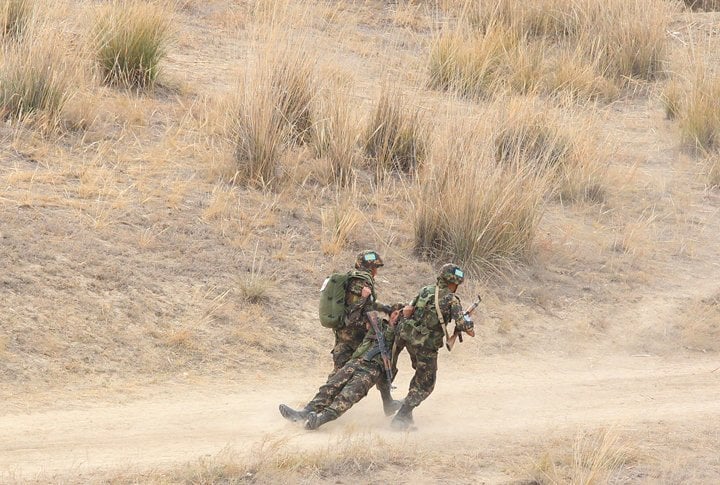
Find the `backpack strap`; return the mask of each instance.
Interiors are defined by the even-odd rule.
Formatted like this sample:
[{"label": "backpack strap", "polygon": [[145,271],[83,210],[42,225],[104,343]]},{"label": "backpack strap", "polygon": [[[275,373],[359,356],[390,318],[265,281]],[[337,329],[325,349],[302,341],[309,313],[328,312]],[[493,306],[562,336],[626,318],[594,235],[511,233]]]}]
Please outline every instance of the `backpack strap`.
[{"label": "backpack strap", "polygon": [[449,342],[450,338],[447,328],[447,324],[441,312],[439,307],[440,303],[439,296],[439,285],[435,285],[435,300],[434,302],[437,315],[440,323],[444,331],[446,342]]}]

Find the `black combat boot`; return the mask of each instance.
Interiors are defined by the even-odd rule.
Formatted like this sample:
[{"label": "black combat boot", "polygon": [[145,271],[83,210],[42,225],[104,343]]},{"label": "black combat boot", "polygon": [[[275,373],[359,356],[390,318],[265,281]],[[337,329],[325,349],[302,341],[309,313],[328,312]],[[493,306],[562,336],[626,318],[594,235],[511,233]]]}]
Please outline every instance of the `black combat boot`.
[{"label": "black combat boot", "polygon": [[315,430],[324,424],[330,421],[334,420],[338,417],[336,413],[328,409],[318,413],[314,412],[310,412],[307,417],[307,420],[305,424],[305,428],[309,430]]},{"label": "black combat boot", "polygon": [[302,421],[306,420],[311,410],[306,407],[298,411],[284,404],[279,404],[279,410],[282,416],[289,421],[294,422]]},{"label": "black combat boot", "polygon": [[412,413],[414,407],[404,403],[403,404],[393,419],[391,423],[391,427],[396,430],[404,431],[409,429],[414,423]]},{"label": "black combat boot", "polygon": [[403,400],[397,400],[393,399],[388,389],[385,392],[381,391],[381,393],[383,404],[383,409],[386,416],[392,416],[395,412],[399,410],[403,404]]}]

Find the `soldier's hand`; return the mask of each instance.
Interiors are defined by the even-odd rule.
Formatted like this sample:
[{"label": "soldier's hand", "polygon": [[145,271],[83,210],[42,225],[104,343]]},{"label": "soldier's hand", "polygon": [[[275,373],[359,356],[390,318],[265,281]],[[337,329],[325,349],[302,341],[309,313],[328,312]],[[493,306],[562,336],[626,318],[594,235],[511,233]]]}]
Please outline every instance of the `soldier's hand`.
[{"label": "soldier's hand", "polygon": [[402,311],[405,318],[410,318],[413,314],[415,309],[414,307],[410,305],[406,305],[403,309]]},{"label": "soldier's hand", "polygon": [[466,333],[470,336],[473,337],[475,336],[475,332],[474,329],[470,328],[471,329],[466,329],[465,332]]},{"label": "soldier's hand", "polygon": [[391,312],[389,323],[391,326],[395,326],[396,323],[400,313],[398,310]]},{"label": "soldier's hand", "polygon": [[368,298],[372,293],[372,291],[370,287],[366,286],[362,288],[361,294],[362,298]]}]

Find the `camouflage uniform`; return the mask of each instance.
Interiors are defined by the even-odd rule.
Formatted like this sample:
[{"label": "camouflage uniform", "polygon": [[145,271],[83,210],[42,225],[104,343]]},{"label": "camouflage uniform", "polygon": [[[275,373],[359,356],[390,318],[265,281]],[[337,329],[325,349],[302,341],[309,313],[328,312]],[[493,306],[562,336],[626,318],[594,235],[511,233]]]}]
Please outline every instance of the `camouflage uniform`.
[{"label": "camouflage uniform", "polygon": [[[349,387],[345,396],[360,394],[346,401],[350,404],[338,404],[340,414],[350,406],[366,395],[369,388],[376,383],[381,395],[385,414],[390,416],[398,409],[401,403],[392,398],[389,384],[386,379],[378,379],[374,377],[373,365],[361,365],[352,372],[346,365],[357,352],[367,334],[366,313],[370,311],[380,311],[389,314],[395,309],[399,309],[402,305],[388,306],[376,302],[372,269],[385,265],[379,255],[373,251],[364,251],[357,255],[354,270],[347,283],[345,299],[345,313],[342,326],[334,330],[335,342],[332,352],[334,366],[325,386],[321,387],[321,392],[302,411],[296,411],[285,405],[280,405],[280,411],[283,416],[292,421],[304,420],[310,412],[319,412],[330,404],[322,396],[333,396],[346,386],[356,373],[357,382]],[[364,299],[361,292],[365,286],[370,287],[371,295]],[[372,381],[368,388],[363,390],[365,384]],[[358,387],[360,381],[364,383]]]},{"label": "camouflage uniform", "polygon": [[[306,424],[308,428],[313,429],[328,421],[336,419],[367,395],[370,388],[381,383],[387,384],[387,379],[374,329],[370,328],[360,345],[352,355],[350,360],[340,369],[329,377],[328,381],[321,387],[316,395],[304,408],[313,410],[315,415],[319,415],[322,422],[316,425]],[[383,320],[378,319],[378,325],[383,333],[388,352],[392,346],[395,335],[395,330]],[[311,423],[313,418],[308,417],[308,423]]]},{"label": "camouflage uniform", "polygon": [[[432,392],[436,383],[438,350],[444,345],[444,331],[437,314],[435,296],[437,290],[437,299],[439,303],[439,309],[445,323],[455,322],[455,329],[461,331],[472,330],[472,321],[464,321],[462,308],[459,298],[448,288],[448,283],[461,284],[464,278],[462,271],[454,265],[445,265],[435,285],[425,286],[414,299],[411,304],[415,309],[414,314],[398,323],[398,336],[393,354],[396,355],[404,348],[408,350],[415,373],[410,383],[409,390],[402,407],[393,421],[394,427],[405,427],[412,423],[412,410],[428,397]],[[456,270],[463,276],[449,276],[445,273]]]},{"label": "camouflage uniform", "polygon": [[346,364],[363,340],[366,333],[366,327],[363,317],[365,312],[378,309],[384,307],[375,302],[374,279],[369,271],[361,271],[373,283],[371,287],[372,295],[366,299],[361,297],[362,290],[367,284],[366,280],[361,278],[350,278],[346,294],[346,314],[344,318],[344,325],[340,328],[334,330],[335,342],[332,352],[334,367],[329,378]]}]

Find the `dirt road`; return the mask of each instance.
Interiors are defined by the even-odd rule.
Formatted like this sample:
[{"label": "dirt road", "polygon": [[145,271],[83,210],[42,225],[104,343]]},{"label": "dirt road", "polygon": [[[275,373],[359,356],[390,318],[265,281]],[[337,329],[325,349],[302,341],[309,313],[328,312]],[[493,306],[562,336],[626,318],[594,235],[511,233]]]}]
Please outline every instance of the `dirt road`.
[{"label": "dirt road", "polygon": [[[720,370],[713,372],[720,364],[703,356],[682,360],[664,361],[656,357],[634,356],[573,359],[514,355],[482,359],[468,366],[468,357],[460,352],[442,355],[439,384],[430,399],[415,414],[419,429],[408,436],[390,431],[376,391],[337,421],[316,432],[308,432],[282,419],[276,409],[279,402],[298,404],[313,393],[323,375],[316,373],[308,377],[284,376],[262,383],[248,382],[241,388],[207,386],[169,390],[120,404],[101,402],[64,408],[0,415],[0,475],[18,480],[40,476],[70,476],[99,470],[132,467],[154,467],[192,460],[204,455],[213,455],[228,447],[246,452],[268,437],[285,437],[290,445],[325,448],[334,437],[363,428],[391,442],[405,440],[418,446],[445,450],[500,446],[509,440],[530,442],[552,435],[562,435],[603,426],[616,426],[624,429],[673,424],[692,429],[716,419],[720,412]],[[403,395],[408,375],[399,376],[397,395]]]}]

